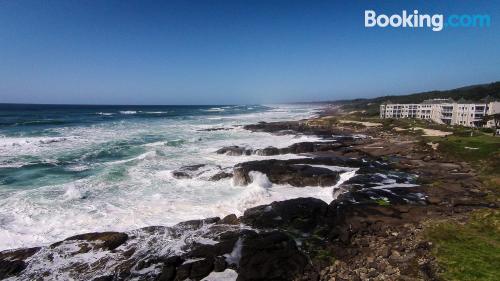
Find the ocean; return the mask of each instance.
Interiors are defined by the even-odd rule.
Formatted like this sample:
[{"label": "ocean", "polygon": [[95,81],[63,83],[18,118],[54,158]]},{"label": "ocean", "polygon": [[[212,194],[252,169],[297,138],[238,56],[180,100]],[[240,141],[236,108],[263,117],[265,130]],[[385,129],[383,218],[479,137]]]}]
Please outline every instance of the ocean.
[{"label": "ocean", "polygon": [[[271,134],[251,132],[243,129],[242,125],[265,121],[296,120],[317,115],[317,107],[303,105],[191,106],[99,106],[77,105],[18,105],[2,104],[0,108],[0,250],[12,248],[46,245],[76,234],[98,231],[127,231],[145,226],[160,225],[169,226],[185,220],[227,215],[233,213],[240,215],[246,208],[275,201],[307,196],[317,197],[329,202],[332,198],[332,188],[309,187],[303,188],[272,185],[264,175],[255,175],[254,182],[248,186],[236,186],[228,179],[209,181],[209,177],[222,170],[230,171],[235,164],[251,160],[271,158],[294,158],[298,155],[260,156],[231,156],[216,154],[216,150],[225,146],[234,145],[262,148],[269,146],[284,147],[297,142],[317,140],[316,137]],[[184,165],[206,164],[193,179],[177,179],[172,176],[172,171]]]}]

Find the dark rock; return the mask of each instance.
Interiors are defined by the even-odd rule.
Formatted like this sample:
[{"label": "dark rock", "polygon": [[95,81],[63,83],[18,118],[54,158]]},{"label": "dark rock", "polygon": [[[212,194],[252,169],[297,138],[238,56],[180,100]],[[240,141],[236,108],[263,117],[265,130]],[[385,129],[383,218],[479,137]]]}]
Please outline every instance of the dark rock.
[{"label": "dark rock", "polygon": [[198,164],[196,165],[192,165],[184,166],[172,172],[173,177],[179,179],[189,179],[193,177],[195,173],[196,172],[203,167],[207,166],[204,164]]},{"label": "dark rock", "polygon": [[228,128],[220,127],[216,127],[218,128],[214,128],[200,129],[196,131],[220,131],[231,130],[234,128]]},{"label": "dark rock", "polygon": [[238,233],[234,233],[233,237],[227,236],[223,240],[218,243],[213,245],[209,244],[197,244],[192,246],[192,248],[186,255],[187,258],[205,258],[214,259],[215,257],[230,253],[233,249],[235,244],[238,239]]},{"label": "dark rock", "polygon": [[301,153],[314,152],[314,143],[310,142],[302,142],[298,143],[295,143],[288,147],[288,150],[291,152],[289,153],[294,153],[298,154]]},{"label": "dark rock", "polygon": [[157,281],[173,281],[176,275],[176,267],[171,265],[164,265],[161,270],[161,272],[156,280]]},{"label": "dark rock", "polygon": [[280,154],[280,150],[279,149],[275,147],[270,146],[263,149],[258,149],[254,151],[254,154],[262,156],[271,156]]},{"label": "dark rock", "polygon": [[244,147],[236,146],[227,146],[229,147],[224,147],[216,151],[217,154],[225,154],[231,156],[238,156],[245,155],[249,155],[253,152],[251,150]]},{"label": "dark rock", "polygon": [[269,205],[264,205],[251,208],[246,210],[241,218],[243,223],[256,228],[279,228],[294,229],[306,232],[311,232],[317,226],[323,223],[328,211],[328,204],[321,200],[313,198],[298,198],[284,201],[274,202]]},{"label": "dark rock", "polygon": [[0,279],[9,278],[7,277],[13,276],[19,273],[25,269],[27,265],[24,261],[20,260],[11,260],[1,259],[0,262]]},{"label": "dark rock", "polygon": [[[126,242],[128,238],[128,234],[117,232],[96,232],[94,233],[89,233],[77,235],[70,237],[65,239],[65,241],[77,240],[81,240],[89,242],[103,242],[101,243],[94,243],[96,249],[114,250],[115,249]],[[56,247],[63,242],[58,242],[51,245],[51,247]]]},{"label": "dark rock", "polygon": [[219,224],[237,225],[241,222],[235,214],[231,214],[229,215],[228,215],[218,222],[216,223]]},{"label": "dark rock", "polygon": [[214,260],[214,269],[212,269],[216,272],[220,272],[224,271],[227,267],[227,263],[224,257],[216,257]]},{"label": "dark rock", "polygon": [[264,173],[272,183],[279,184],[289,184],[296,187],[311,186],[330,186],[335,185],[339,178],[338,172],[325,168],[319,167],[315,167],[305,164],[300,163],[300,161],[281,160],[271,159],[272,160],[253,161],[241,163],[235,166],[234,175],[233,175],[235,184],[240,185],[246,185],[251,183],[250,172],[254,171]]},{"label": "dark rock", "polygon": [[25,260],[33,255],[38,252],[41,248],[39,247],[35,247],[31,248],[27,248],[11,250],[7,250],[2,252],[0,252],[0,260],[8,259],[9,260]]},{"label": "dark rock", "polygon": [[174,228],[186,229],[195,230],[193,229],[198,229],[204,225],[207,224],[212,224],[216,223],[221,219],[218,217],[213,217],[209,218],[196,220],[192,220],[181,222],[175,225]]},{"label": "dark rock", "polygon": [[205,277],[212,272],[214,267],[213,263],[214,264],[213,260],[207,259],[202,259],[200,260],[190,261],[186,262],[178,267],[175,279],[180,281],[185,280],[189,278],[193,280],[200,280]]},{"label": "dark rock", "polygon": [[308,135],[315,135],[330,138],[332,137],[332,132],[330,129],[314,128],[308,126],[306,120],[296,121],[272,122],[260,122],[257,124],[253,124],[244,126],[243,128],[252,131],[262,132],[266,132],[280,134],[298,133]]},{"label": "dark rock", "polygon": [[214,175],[209,178],[210,181],[218,181],[225,178],[230,178],[234,175],[231,173],[230,173],[222,171]]},{"label": "dark rock", "polygon": [[174,178],[181,179],[189,179],[191,178],[191,174],[190,176],[187,172],[179,171],[173,171],[172,174]]},{"label": "dark rock", "polygon": [[28,264],[26,260],[40,250],[40,247],[35,247],[33,248],[20,249],[12,250],[7,250],[0,253],[0,279],[8,278],[9,277],[14,276],[20,273],[26,268]]},{"label": "dark rock", "polygon": [[297,247],[295,242],[292,238],[281,232],[274,231],[266,233],[256,233],[243,239],[241,257],[239,264],[237,281],[257,280],[291,280],[301,275],[308,263],[308,259]]}]

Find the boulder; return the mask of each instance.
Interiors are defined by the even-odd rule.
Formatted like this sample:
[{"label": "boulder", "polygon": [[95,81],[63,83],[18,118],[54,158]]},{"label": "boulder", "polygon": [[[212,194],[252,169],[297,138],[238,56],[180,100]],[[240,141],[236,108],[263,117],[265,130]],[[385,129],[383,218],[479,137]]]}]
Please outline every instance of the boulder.
[{"label": "boulder", "polygon": [[324,223],[324,220],[328,212],[328,204],[321,200],[313,198],[299,198],[282,201],[274,202],[268,205],[263,205],[252,208],[246,210],[241,218],[242,223],[258,229],[274,228],[293,229],[308,233],[314,231],[316,227]]},{"label": "boulder", "polygon": [[238,274],[237,281],[261,280],[292,280],[301,275],[308,264],[308,259],[297,247],[294,239],[283,233],[276,231],[269,232],[253,233],[243,239],[241,251],[241,257],[239,261]]},{"label": "boulder", "polygon": [[263,149],[258,149],[254,151],[254,154],[262,156],[271,156],[280,154],[280,150],[279,149],[275,147],[270,146]]},{"label": "boulder", "polygon": [[189,179],[193,177],[196,173],[196,172],[207,165],[204,164],[199,164],[195,165],[192,165],[184,166],[178,169],[173,171],[172,174],[173,177],[179,179]]},{"label": "boulder", "polygon": [[193,230],[201,228],[203,225],[208,224],[214,224],[221,220],[220,219],[219,217],[210,217],[210,218],[194,220],[184,221],[177,224],[172,227],[172,229],[187,230]]},{"label": "boulder", "polygon": [[209,178],[209,181],[218,181],[226,178],[230,178],[234,175],[231,173],[229,173],[227,172],[222,171],[214,175]]},{"label": "boulder", "polygon": [[213,260],[207,259],[198,259],[200,260],[189,261],[183,262],[185,263],[176,268],[176,275],[174,280],[178,281],[187,280],[185,279],[192,280],[200,280],[204,277],[211,273],[214,267],[213,263],[214,264]]},{"label": "boulder", "polygon": [[217,154],[225,154],[230,156],[234,156],[249,155],[252,153],[252,150],[244,147],[236,146],[226,146],[228,147],[224,147],[216,151]]},{"label": "boulder", "polygon": [[277,184],[288,184],[296,187],[313,186],[332,186],[336,184],[339,178],[339,173],[323,167],[315,167],[310,165],[297,163],[286,160],[282,160],[270,159],[272,160],[253,161],[241,163],[235,166],[233,178],[235,185],[246,185],[252,182],[250,174],[253,171],[262,173],[266,175],[270,182]]},{"label": "boulder", "polygon": [[[65,239],[64,241],[68,241],[79,240],[90,242],[94,245],[94,249],[113,250],[126,242],[128,238],[127,234],[119,232],[95,232],[93,233],[88,233],[76,235]],[[60,245],[63,241],[55,243],[51,245],[52,248]]]},{"label": "boulder", "polygon": [[240,222],[239,218],[234,214],[231,214],[224,217],[224,218],[217,222],[217,224],[223,224],[234,225],[238,225]]}]

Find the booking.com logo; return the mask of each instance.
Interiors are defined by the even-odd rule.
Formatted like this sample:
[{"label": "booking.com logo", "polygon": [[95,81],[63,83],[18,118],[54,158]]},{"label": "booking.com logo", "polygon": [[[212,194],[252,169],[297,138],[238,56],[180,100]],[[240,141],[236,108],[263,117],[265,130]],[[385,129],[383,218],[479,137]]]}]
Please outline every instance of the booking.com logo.
[{"label": "booking.com logo", "polygon": [[446,17],[442,14],[436,14],[432,15],[426,14],[419,14],[419,10],[414,10],[413,13],[409,13],[405,10],[402,11],[401,15],[395,14],[389,16],[384,14],[378,14],[372,10],[365,10],[365,27],[370,28],[377,26],[384,28],[389,26],[397,28],[423,28],[425,27],[430,28],[434,31],[441,31],[446,27],[451,27],[455,28],[460,27],[489,27],[491,23],[491,19],[490,15],[470,14],[453,14]]}]

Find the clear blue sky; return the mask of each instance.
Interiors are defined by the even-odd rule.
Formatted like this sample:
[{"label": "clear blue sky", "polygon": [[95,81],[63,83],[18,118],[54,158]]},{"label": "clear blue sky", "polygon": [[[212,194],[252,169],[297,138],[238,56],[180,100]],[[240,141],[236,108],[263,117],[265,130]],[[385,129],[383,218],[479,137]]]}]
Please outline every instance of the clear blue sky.
[{"label": "clear blue sky", "polygon": [[[0,102],[48,103],[135,104],[210,104],[259,103],[337,99],[365,97],[458,87],[465,85],[500,80],[500,1],[494,1],[378,1],[209,1],[75,1],[14,1],[2,0],[0,4]],[[400,13],[402,9],[417,9],[422,13],[491,14],[491,28],[475,29],[459,28],[436,32],[426,29],[365,29],[364,24],[364,9],[373,9],[380,13]]]}]

